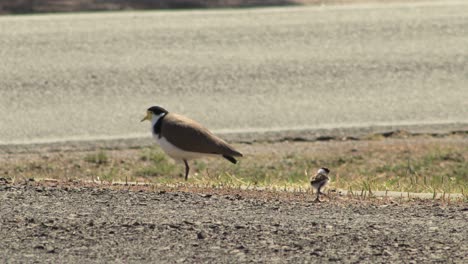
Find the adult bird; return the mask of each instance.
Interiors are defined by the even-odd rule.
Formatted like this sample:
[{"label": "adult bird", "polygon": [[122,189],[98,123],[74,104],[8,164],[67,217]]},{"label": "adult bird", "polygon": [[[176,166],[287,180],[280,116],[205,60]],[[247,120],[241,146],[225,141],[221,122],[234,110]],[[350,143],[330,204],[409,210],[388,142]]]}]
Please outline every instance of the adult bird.
[{"label": "adult bird", "polygon": [[165,109],[159,106],[153,106],[147,109],[146,115],[141,121],[150,120],[152,135],[167,155],[177,161],[183,161],[185,165],[185,180],[187,180],[190,169],[188,163],[190,160],[206,156],[216,156],[224,158],[235,164],[237,163],[236,157],[242,157],[242,154],[236,150],[222,139],[216,136],[206,128],[194,121],[184,116],[169,112]]}]

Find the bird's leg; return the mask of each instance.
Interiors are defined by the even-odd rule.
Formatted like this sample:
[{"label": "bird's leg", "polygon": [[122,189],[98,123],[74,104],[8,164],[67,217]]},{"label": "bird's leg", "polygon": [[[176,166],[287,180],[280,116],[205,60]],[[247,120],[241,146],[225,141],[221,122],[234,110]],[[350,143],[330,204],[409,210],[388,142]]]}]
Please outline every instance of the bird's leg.
[{"label": "bird's leg", "polygon": [[184,161],[186,169],[185,178],[186,182],[188,180],[189,168],[189,166],[187,160],[184,159],[183,161]]},{"label": "bird's leg", "polygon": [[319,192],[319,194],[321,194],[327,197],[330,197],[328,195],[322,192]]},{"label": "bird's leg", "polygon": [[328,195],[322,192],[321,193],[321,188],[323,185],[319,187],[318,192],[318,193],[323,195],[327,197],[330,197]]},{"label": "bird's leg", "polygon": [[317,195],[315,200],[313,201],[319,203],[321,202],[319,198],[321,192],[320,191],[320,187],[317,191]]}]

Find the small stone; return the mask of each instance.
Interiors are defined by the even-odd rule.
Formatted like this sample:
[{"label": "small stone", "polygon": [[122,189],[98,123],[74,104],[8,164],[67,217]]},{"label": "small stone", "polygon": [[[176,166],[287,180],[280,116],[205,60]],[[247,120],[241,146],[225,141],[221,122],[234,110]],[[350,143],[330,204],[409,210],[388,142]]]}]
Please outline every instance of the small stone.
[{"label": "small stone", "polygon": [[56,252],[54,247],[50,246],[48,246],[46,247],[47,253],[55,253]]},{"label": "small stone", "polygon": [[39,249],[42,250],[46,248],[42,245],[37,245],[33,248],[35,249]]},{"label": "small stone", "polygon": [[167,225],[171,228],[178,229],[181,227],[179,225],[175,224],[169,224]]},{"label": "small stone", "polygon": [[204,236],[203,232],[198,232],[197,235],[197,239],[205,239],[205,234]]}]

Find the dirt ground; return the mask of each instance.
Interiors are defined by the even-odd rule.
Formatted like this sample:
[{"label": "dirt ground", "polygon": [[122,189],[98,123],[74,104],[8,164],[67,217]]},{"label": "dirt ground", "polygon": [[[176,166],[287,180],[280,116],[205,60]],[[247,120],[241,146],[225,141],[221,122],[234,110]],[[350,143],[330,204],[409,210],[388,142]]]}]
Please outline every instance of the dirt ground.
[{"label": "dirt ground", "polygon": [[125,263],[239,263],[248,262],[281,263],[325,262],[360,263],[463,263],[468,251],[468,207],[466,203],[450,204],[432,201],[418,201],[406,202],[395,200],[361,201],[340,197],[336,197],[318,204],[312,202],[313,197],[306,193],[294,194],[254,191],[226,190],[198,190],[118,187],[106,188],[96,186],[64,185],[44,185],[33,181],[23,184],[10,185],[4,182],[0,184],[0,263],[100,263],[104,262]]}]

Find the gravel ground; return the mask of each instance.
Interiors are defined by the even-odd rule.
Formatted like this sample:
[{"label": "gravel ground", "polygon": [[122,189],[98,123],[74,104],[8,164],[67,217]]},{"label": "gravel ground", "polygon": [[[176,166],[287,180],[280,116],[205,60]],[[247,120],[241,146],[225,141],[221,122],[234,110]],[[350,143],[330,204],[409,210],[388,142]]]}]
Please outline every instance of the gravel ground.
[{"label": "gravel ground", "polygon": [[358,201],[341,198],[319,204],[311,203],[312,198],[303,194],[300,198],[249,191],[206,191],[201,192],[150,190],[120,190],[109,188],[70,186],[7,185],[0,185],[0,262],[13,263],[35,262],[90,263],[105,262],[126,263],[190,263],[211,262],[222,263],[245,262],[291,263],[310,262],[373,263],[429,263],[434,262],[461,263],[468,252],[466,241],[468,234],[468,205],[459,203],[450,205],[426,201],[406,202],[388,201],[384,202]]}]

